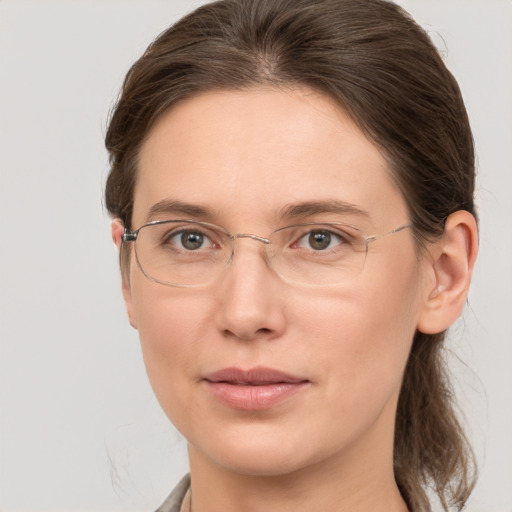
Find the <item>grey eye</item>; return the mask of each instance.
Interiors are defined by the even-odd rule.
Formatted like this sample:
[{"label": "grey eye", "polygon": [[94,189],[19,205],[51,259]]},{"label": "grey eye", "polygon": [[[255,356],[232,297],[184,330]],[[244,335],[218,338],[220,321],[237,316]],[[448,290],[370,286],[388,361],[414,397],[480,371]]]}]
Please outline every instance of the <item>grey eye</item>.
[{"label": "grey eye", "polygon": [[204,237],[201,233],[193,232],[185,232],[181,234],[180,241],[182,246],[186,249],[190,250],[194,250],[198,249],[202,246],[204,241]]},{"label": "grey eye", "polygon": [[166,244],[174,247],[180,250],[191,251],[195,251],[201,249],[206,249],[212,247],[213,245],[209,237],[199,231],[183,230],[181,232],[175,233],[168,237]]},{"label": "grey eye", "polygon": [[342,244],[344,240],[337,234],[327,230],[314,230],[307,233],[298,240],[297,247],[318,251],[323,251],[327,249],[332,249]]}]

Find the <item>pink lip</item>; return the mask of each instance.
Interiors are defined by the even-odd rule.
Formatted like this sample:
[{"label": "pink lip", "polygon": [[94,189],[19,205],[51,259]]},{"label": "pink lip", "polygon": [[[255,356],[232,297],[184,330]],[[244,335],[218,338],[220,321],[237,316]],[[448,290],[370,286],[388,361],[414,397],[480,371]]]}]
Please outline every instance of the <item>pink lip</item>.
[{"label": "pink lip", "polygon": [[256,367],[248,370],[243,370],[236,368],[226,368],[206,375],[203,380],[216,398],[225,404],[233,408],[247,410],[262,410],[271,408],[293,395],[305,387],[310,382],[306,379],[288,374],[274,369],[262,367]]}]

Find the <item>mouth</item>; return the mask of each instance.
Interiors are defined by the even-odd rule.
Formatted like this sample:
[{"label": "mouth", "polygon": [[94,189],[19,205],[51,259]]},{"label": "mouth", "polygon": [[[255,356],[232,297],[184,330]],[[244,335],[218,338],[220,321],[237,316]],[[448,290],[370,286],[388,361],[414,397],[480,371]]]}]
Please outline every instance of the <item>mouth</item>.
[{"label": "mouth", "polygon": [[243,370],[236,368],[225,368],[206,375],[203,380],[215,398],[229,407],[244,410],[262,410],[271,408],[290,398],[303,389],[309,384],[309,380],[270,368],[262,367],[256,367],[248,370]]}]

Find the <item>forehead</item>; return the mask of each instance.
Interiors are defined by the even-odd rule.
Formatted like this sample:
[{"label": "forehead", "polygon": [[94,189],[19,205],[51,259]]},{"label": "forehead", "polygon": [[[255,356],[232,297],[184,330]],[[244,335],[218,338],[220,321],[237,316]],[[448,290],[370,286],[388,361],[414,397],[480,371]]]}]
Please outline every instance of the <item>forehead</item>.
[{"label": "forehead", "polygon": [[375,145],[366,138],[346,113],[330,98],[307,89],[285,90],[255,88],[241,91],[226,91],[206,93],[181,103],[165,113],[152,129],[141,148],[134,202],[134,227],[144,223],[151,208],[161,201],[179,202],[200,206],[212,213],[216,222],[244,220],[254,223],[276,223],[278,214],[289,205],[307,202],[344,202],[368,213],[369,222],[376,224],[386,215],[404,220],[405,205],[389,174],[385,160]]}]

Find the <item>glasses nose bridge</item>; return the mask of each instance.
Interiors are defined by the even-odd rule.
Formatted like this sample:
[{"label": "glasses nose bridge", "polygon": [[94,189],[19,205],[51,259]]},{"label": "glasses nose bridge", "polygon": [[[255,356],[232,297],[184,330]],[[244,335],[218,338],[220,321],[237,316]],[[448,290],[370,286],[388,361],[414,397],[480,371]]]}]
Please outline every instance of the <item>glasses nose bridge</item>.
[{"label": "glasses nose bridge", "polygon": [[266,245],[270,244],[271,242],[272,241],[267,238],[263,237],[253,234],[249,233],[240,233],[233,235],[233,241],[240,238],[249,238],[260,242]]}]

